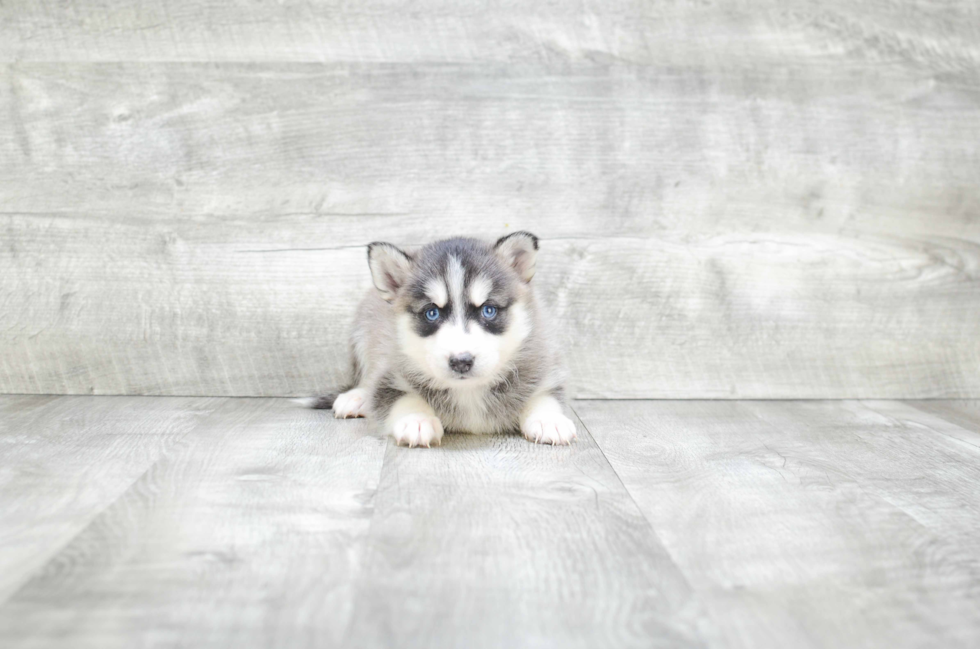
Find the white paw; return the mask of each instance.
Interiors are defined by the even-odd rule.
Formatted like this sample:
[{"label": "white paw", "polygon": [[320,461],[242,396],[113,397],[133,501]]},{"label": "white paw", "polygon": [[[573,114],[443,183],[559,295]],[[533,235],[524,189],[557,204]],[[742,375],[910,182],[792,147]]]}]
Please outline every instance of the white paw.
[{"label": "white paw", "polygon": [[339,395],[334,402],[333,407],[334,418],[356,418],[366,416],[367,391],[363,389],[355,388]]},{"label": "white paw", "polygon": [[521,430],[524,436],[529,440],[537,443],[559,445],[570,445],[577,436],[574,422],[559,412],[550,412],[537,415],[533,413],[521,424]]},{"label": "white paw", "polygon": [[432,444],[441,445],[441,440],[443,436],[443,426],[437,417],[421,413],[412,413],[403,416],[395,421],[391,433],[397,444],[411,447],[420,446],[430,447]]}]

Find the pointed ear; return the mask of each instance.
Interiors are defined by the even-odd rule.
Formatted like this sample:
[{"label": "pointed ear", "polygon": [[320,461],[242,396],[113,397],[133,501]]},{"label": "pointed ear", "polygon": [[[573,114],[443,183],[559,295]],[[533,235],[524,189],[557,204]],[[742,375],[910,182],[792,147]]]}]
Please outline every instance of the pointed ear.
[{"label": "pointed ear", "polygon": [[535,273],[536,255],[538,248],[538,237],[526,231],[518,231],[499,239],[495,245],[495,251],[502,260],[516,271],[518,275],[525,283],[530,282]]},{"label": "pointed ear", "polygon": [[408,279],[411,271],[411,257],[399,248],[389,243],[381,242],[375,242],[368,245],[368,260],[373,282],[386,301],[390,302],[394,300],[398,291]]}]

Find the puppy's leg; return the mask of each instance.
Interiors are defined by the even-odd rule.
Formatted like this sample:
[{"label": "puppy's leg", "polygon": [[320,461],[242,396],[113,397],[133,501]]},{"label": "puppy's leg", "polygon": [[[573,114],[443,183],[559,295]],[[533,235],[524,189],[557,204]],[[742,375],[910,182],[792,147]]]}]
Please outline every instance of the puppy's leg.
[{"label": "puppy's leg", "polygon": [[335,418],[357,418],[366,416],[367,412],[368,391],[360,387],[356,387],[337,396],[332,407]]},{"label": "puppy's leg", "polygon": [[364,417],[367,415],[369,396],[369,390],[361,387],[364,377],[368,359],[366,353],[365,332],[355,327],[349,343],[350,381],[349,385],[354,387],[337,396],[333,404],[334,417],[343,419]]},{"label": "puppy's leg", "polygon": [[386,433],[392,435],[396,442],[400,445],[429,447],[433,444],[440,445],[443,434],[443,427],[434,410],[418,395],[411,393],[404,393],[393,404],[384,420],[384,428]]},{"label": "puppy's leg", "polygon": [[574,423],[563,414],[560,402],[549,393],[542,393],[531,398],[527,404],[521,416],[521,431],[526,438],[537,443],[569,445],[577,436]]}]

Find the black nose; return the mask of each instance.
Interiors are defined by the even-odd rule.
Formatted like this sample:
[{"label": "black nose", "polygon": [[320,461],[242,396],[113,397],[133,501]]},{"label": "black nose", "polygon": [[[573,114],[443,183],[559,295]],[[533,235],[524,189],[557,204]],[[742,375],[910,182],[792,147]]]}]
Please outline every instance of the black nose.
[{"label": "black nose", "polygon": [[471,353],[464,353],[451,357],[449,360],[449,365],[452,370],[458,373],[463,374],[468,373],[471,369],[474,363],[474,359]]}]

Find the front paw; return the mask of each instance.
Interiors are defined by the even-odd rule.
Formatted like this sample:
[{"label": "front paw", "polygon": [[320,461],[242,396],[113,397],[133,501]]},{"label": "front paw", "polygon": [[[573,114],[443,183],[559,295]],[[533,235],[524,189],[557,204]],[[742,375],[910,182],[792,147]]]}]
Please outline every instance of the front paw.
[{"label": "front paw", "polygon": [[391,433],[397,444],[411,447],[422,446],[429,447],[433,444],[440,445],[444,432],[441,422],[437,417],[421,413],[411,413],[401,417],[394,422]]},{"label": "front paw", "polygon": [[355,388],[339,395],[334,402],[333,407],[334,418],[344,418],[342,419],[364,417],[366,413],[367,391],[360,388]]},{"label": "front paw", "polygon": [[552,412],[539,415],[532,414],[521,424],[521,431],[527,439],[536,443],[559,445],[570,445],[577,436],[574,422],[559,412]]}]

